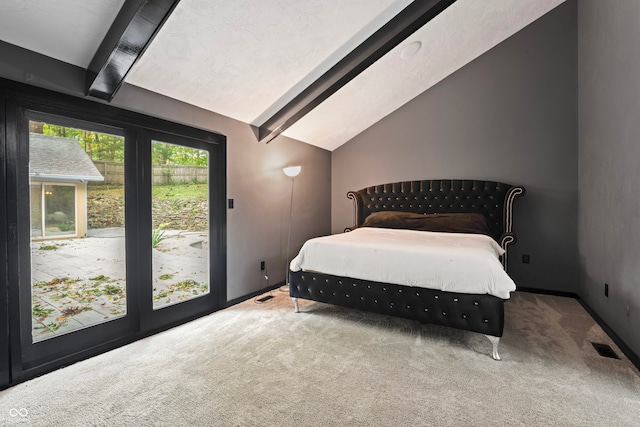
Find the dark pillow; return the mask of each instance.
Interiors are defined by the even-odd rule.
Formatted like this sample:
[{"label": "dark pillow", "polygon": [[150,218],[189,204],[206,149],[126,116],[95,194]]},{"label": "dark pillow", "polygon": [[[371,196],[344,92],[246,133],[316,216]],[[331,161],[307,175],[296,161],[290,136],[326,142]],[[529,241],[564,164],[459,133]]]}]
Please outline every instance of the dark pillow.
[{"label": "dark pillow", "polygon": [[364,227],[372,227],[415,230],[422,231],[485,234],[491,236],[492,234],[485,216],[479,213],[448,213],[422,214],[394,211],[382,211],[373,213],[367,217],[362,225]]}]

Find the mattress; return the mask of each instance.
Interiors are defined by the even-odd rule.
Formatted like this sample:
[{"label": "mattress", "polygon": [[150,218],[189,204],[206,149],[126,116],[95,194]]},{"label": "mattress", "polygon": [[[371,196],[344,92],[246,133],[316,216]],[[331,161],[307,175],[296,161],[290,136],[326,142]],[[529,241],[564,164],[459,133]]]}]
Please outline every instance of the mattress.
[{"label": "mattress", "polygon": [[499,256],[505,252],[491,237],[479,234],[447,233],[367,227],[362,227],[349,232],[311,239],[306,242],[299,253],[290,263],[290,270],[295,271],[302,270],[379,282],[471,294],[489,294],[506,300],[517,287],[501,266]]}]

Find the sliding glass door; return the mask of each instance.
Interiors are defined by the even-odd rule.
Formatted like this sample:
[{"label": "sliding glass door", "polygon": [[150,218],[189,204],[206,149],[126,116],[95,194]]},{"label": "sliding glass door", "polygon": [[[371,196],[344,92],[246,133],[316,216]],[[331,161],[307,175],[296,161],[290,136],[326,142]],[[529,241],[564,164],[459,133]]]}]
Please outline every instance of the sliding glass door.
[{"label": "sliding glass door", "polygon": [[124,204],[126,183],[124,171],[125,153],[125,140],[124,136],[30,120],[29,125],[29,176],[31,245],[31,339],[33,343],[117,319],[127,314],[126,236]]},{"label": "sliding glass door", "polygon": [[151,212],[150,229],[152,279],[150,297],[144,305],[152,309],[145,311],[143,323],[151,328],[160,327],[162,322],[188,316],[192,312],[199,312],[201,307],[222,305],[220,286],[222,269],[218,266],[221,251],[219,240],[211,244],[212,228],[214,236],[219,236],[216,227],[212,227],[211,218],[217,225],[221,209],[212,208],[211,200],[220,199],[219,195],[212,194],[220,189],[210,185],[215,171],[217,154],[210,144],[189,138],[149,131],[144,138],[149,148],[147,163],[151,190],[149,203]]},{"label": "sliding glass door", "polygon": [[137,330],[136,294],[130,284],[140,277],[130,267],[130,249],[136,246],[136,239],[129,236],[133,223],[125,221],[125,204],[136,201],[126,192],[136,181],[135,173],[124,169],[129,157],[135,157],[135,140],[130,141],[124,129],[16,108],[16,132],[11,135],[10,159],[16,166],[8,198],[16,200],[14,215],[16,240],[10,244],[15,250],[9,250],[10,273],[18,287],[9,291],[17,297],[16,312],[11,317],[20,322],[11,328],[12,335],[20,334],[19,344],[12,345],[12,357],[20,361],[15,367],[15,377],[41,366],[48,366],[64,356],[81,353],[114,340],[134,334]]},{"label": "sliding glass door", "polygon": [[[226,198],[224,137],[145,117],[125,115],[123,121],[106,120],[89,109],[76,112],[67,104],[66,115],[57,114],[57,108],[51,105],[7,103],[6,139],[0,134],[1,152],[0,167],[6,168],[7,182],[0,185],[0,194],[6,202],[0,210],[1,232],[0,256],[8,261],[0,263],[0,319],[10,319],[0,323],[0,335],[9,337],[9,342],[0,346],[0,387],[118,346],[216,310],[226,303],[226,261],[225,252]],[[131,125],[132,119],[172,130],[165,132]]]},{"label": "sliding glass door", "polygon": [[152,233],[153,309],[157,310],[210,294],[209,235],[209,225],[208,152],[187,146],[172,144],[160,141],[152,141]]}]

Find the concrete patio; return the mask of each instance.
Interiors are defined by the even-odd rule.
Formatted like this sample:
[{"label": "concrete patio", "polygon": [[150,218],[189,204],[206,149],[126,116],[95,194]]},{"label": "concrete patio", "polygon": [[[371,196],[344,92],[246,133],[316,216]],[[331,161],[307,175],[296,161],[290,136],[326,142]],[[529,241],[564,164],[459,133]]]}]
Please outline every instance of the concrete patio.
[{"label": "concrete patio", "polygon": [[[124,230],[120,228],[90,230],[86,238],[36,241],[32,242],[32,334],[34,342],[75,330],[122,317],[127,313]],[[209,289],[208,256],[208,237],[206,232],[187,232],[176,230],[165,230],[163,239],[153,250],[153,308],[158,309],[208,293]]]}]

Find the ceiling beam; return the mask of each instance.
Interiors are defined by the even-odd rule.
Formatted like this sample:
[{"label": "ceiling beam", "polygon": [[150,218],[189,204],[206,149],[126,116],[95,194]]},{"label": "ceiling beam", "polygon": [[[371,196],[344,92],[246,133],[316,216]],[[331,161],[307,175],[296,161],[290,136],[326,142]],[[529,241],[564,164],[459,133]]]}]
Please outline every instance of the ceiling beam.
[{"label": "ceiling beam", "polygon": [[408,37],[457,0],[415,0],[392,19],[310,85],[280,110],[262,124],[258,129],[258,140],[268,143],[333,94]]},{"label": "ceiling beam", "polygon": [[127,74],[142,55],[150,43],[179,2],[179,0],[126,0],[86,71],[86,95],[110,101],[121,86]]}]

